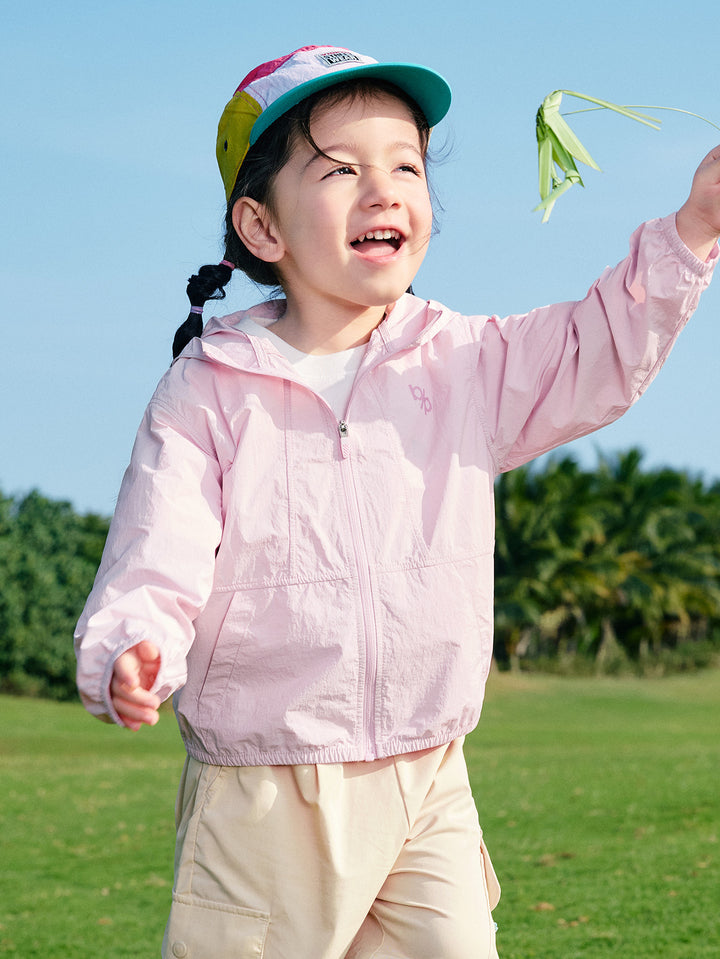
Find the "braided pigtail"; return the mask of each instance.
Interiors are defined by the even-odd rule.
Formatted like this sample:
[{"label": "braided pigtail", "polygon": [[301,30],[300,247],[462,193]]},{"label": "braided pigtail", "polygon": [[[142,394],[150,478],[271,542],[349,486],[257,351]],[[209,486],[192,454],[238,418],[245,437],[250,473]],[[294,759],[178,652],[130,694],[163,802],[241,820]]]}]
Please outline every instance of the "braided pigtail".
[{"label": "braided pigtail", "polygon": [[203,328],[202,313],[205,302],[210,299],[223,299],[226,294],[224,288],[230,280],[235,266],[229,260],[222,260],[220,264],[202,266],[195,275],[189,278],[186,290],[191,306],[188,317],[175,333],[172,349],[173,359],[177,357],[192,339],[201,335]]}]

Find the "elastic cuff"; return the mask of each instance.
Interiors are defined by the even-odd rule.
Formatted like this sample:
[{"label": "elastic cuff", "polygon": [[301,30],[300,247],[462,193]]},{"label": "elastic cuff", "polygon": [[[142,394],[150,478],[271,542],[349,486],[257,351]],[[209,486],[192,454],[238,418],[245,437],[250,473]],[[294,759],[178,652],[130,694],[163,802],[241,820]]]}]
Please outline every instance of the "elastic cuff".
[{"label": "elastic cuff", "polygon": [[676,223],[676,212],[663,218],[659,221],[662,232],[673,252],[691,269],[699,276],[704,277],[712,272],[720,254],[717,243],[706,261],[700,260],[685,244],[678,233]]}]

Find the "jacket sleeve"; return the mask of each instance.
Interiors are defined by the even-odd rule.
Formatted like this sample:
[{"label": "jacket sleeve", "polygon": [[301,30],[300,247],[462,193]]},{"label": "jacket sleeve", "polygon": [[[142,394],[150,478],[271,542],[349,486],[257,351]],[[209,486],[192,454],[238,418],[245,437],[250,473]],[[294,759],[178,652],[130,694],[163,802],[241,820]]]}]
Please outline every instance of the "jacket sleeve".
[{"label": "jacket sleeve", "polygon": [[673,215],[644,224],[632,235],[629,256],[613,269],[607,269],[582,301],[545,307],[524,315],[491,320],[484,325],[480,343],[479,375],[476,380],[481,414],[498,472],[510,470],[553,448],[591,432],[615,420],[635,402],[654,378],[678,335],[694,311],[702,290],[708,285],[719,250],[704,264],[680,241]]},{"label": "jacket sleeve", "polygon": [[161,652],[161,665],[153,690],[164,700],[186,681],[186,655],[194,637],[193,621],[209,596],[213,582],[215,553],[221,537],[221,470],[210,443],[198,442],[170,408],[156,399],[149,405],[138,433],[129,466],[125,474],[96,581],[75,631],[75,645],[78,662],[77,681],[82,702],[91,713],[107,721],[121,722],[110,701],[109,688],[114,662],[121,653],[143,640],[151,640]]}]

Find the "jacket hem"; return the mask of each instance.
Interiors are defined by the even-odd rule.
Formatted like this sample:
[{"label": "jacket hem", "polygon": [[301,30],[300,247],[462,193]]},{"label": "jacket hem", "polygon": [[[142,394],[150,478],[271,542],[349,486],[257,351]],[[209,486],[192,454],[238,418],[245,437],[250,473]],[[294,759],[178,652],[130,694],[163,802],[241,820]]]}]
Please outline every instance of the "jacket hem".
[{"label": "jacket hem", "polygon": [[458,725],[435,736],[411,738],[396,738],[377,745],[372,754],[367,754],[360,743],[354,743],[320,749],[307,746],[290,749],[258,749],[247,746],[236,750],[208,750],[198,743],[185,740],[186,751],[191,758],[208,765],[232,766],[314,765],[371,761],[412,753],[445,745],[458,738],[468,734],[478,725],[479,711],[470,722]]}]

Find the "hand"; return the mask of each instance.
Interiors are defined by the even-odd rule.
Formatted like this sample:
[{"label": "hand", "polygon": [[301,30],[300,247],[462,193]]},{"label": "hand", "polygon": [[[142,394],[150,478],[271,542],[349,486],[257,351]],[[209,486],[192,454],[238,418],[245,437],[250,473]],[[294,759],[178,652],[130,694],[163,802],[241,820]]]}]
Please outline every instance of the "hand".
[{"label": "hand", "polygon": [[139,730],[142,724],[155,725],[159,719],[158,708],[161,700],[150,691],[158,673],[161,661],[159,649],[150,641],[143,641],[119,656],[114,666],[110,687],[112,703],[124,725],[135,731]]},{"label": "hand", "polygon": [[720,236],[720,145],[703,159],[695,174],[689,198],[677,213],[676,222],[678,233],[685,244],[699,259],[706,261]]}]

